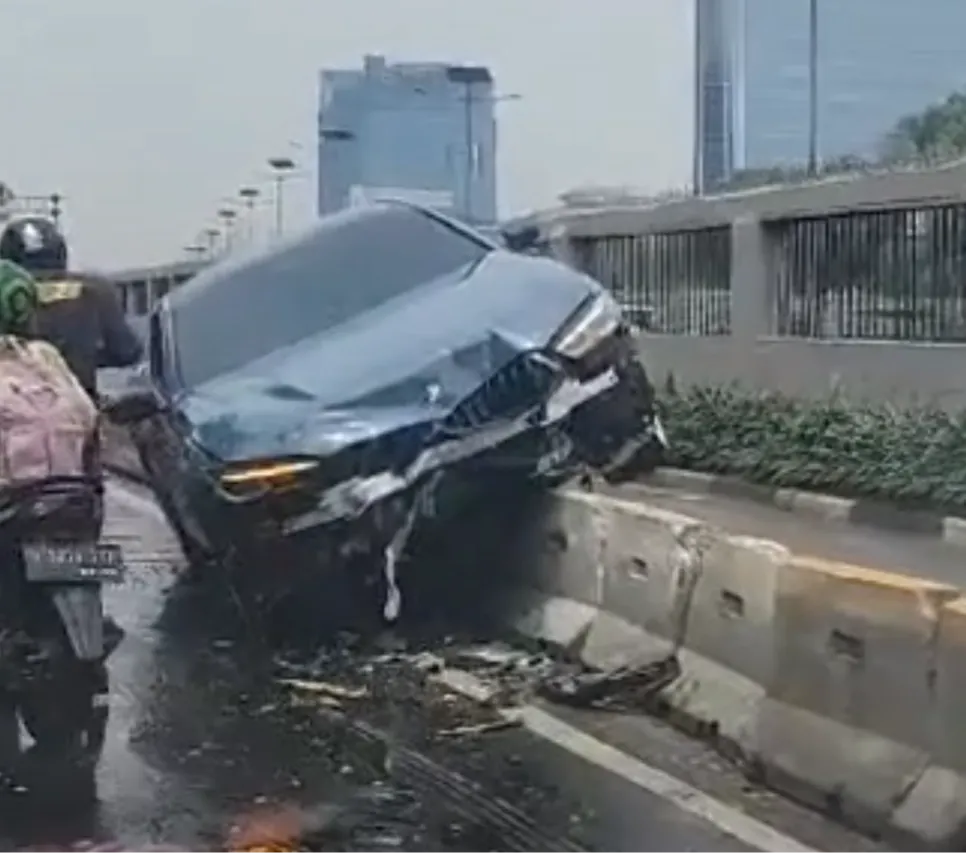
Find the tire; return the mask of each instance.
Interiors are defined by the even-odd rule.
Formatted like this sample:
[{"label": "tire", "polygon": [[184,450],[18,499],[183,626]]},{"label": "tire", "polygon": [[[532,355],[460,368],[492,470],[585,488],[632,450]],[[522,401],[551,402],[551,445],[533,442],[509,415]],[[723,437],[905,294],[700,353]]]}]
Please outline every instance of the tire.
[{"label": "tire", "polygon": [[104,741],[108,716],[106,703],[107,685],[106,669],[102,663],[79,662],[71,658],[62,660],[50,677],[39,679],[21,698],[19,710],[26,729],[35,742],[36,752],[68,759],[72,763],[86,764],[96,762]]},{"label": "tire", "polygon": [[20,737],[18,712],[15,698],[5,691],[0,691],[0,778],[5,783],[12,781],[19,765],[20,753]]},{"label": "tire", "polygon": [[155,486],[152,490],[167,520],[178,539],[183,553],[188,565],[188,578],[202,575],[201,568],[212,560],[213,556],[189,534],[174,501],[166,490]]},{"label": "tire", "polygon": [[143,469],[147,476],[151,491],[162,510],[169,524],[177,537],[188,566],[188,577],[194,577],[196,569],[211,561],[214,556],[190,534],[175,500],[168,482],[163,472],[159,472],[152,463],[152,456],[146,450],[142,442],[135,437],[134,442]]}]

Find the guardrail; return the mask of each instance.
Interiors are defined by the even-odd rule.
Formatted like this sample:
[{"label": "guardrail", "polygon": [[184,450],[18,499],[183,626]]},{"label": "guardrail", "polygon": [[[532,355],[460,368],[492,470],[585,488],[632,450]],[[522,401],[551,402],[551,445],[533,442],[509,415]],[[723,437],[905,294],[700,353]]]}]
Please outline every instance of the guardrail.
[{"label": "guardrail", "polygon": [[117,284],[122,304],[126,314],[135,321],[143,323],[157,301],[172,289],[182,284],[203,269],[209,262],[199,261],[183,261],[159,266],[124,270],[113,273],[108,276]]},{"label": "guardrail", "polygon": [[646,307],[652,324],[641,340],[658,380],[671,373],[682,383],[719,384],[737,380],[751,386],[811,396],[826,394],[834,385],[860,397],[901,403],[927,400],[958,408],[966,403],[966,161],[931,170],[870,174],[700,198],[688,198],[652,205],[562,209],[532,219],[557,255],[606,283],[636,315]]}]

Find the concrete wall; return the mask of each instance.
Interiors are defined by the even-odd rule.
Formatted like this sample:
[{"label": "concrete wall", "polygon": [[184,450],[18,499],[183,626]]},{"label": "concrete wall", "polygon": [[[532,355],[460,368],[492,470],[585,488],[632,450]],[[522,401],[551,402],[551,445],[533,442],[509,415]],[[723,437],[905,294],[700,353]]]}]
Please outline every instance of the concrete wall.
[{"label": "concrete wall", "polygon": [[683,383],[723,383],[738,381],[753,387],[820,397],[836,386],[854,397],[901,403],[932,401],[950,408],[966,407],[966,344],[787,337],[777,335],[772,311],[776,290],[770,242],[774,224],[851,212],[926,210],[946,205],[962,205],[966,215],[966,161],[931,170],[884,173],[830,180],[792,187],[769,188],[701,199],[687,198],[658,205],[559,210],[535,219],[559,258],[577,264],[576,244],[589,239],[707,229],[727,224],[732,233],[731,304],[731,334],[710,337],[643,334],[641,343],[658,381],[670,373]]}]

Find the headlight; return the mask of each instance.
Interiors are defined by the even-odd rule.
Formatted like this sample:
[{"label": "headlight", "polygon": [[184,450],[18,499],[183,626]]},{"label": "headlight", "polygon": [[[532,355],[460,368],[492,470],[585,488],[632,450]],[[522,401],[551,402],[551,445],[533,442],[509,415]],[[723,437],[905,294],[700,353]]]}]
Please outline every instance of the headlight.
[{"label": "headlight", "polygon": [[245,463],[230,466],[220,473],[218,481],[222,491],[227,495],[235,497],[254,497],[273,490],[284,489],[297,481],[300,476],[318,467],[318,461],[311,459],[276,459]]},{"label": "headlight", "polygon": [[554,343],[555,351],[568,358],[579,360],[590,352],[600,343],[615,333],[624,319],[619,305],[609,294],[603,293],[567,324]]}]

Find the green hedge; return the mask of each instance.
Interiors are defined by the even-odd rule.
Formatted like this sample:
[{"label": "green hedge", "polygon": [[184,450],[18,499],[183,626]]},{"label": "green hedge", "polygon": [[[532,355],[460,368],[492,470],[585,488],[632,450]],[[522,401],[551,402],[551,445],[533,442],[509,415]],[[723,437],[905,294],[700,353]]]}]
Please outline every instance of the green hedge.
[{"label": "green hedge", "polygon": [[658,398],[672,448],[669,464],[690,470],[735,475],[747,481],[778,487],[795,487],[853,497],[866,497],[907,505],[966,511],[966,412],[951,413],[932,408],[903,409],[850,402],[838,395],[814,403],[774,393],[751,392],[736,386],[721,388],[696,387],[678,391],[670,384]]}]

